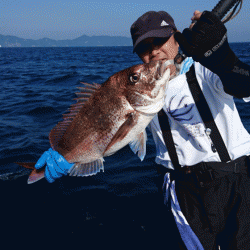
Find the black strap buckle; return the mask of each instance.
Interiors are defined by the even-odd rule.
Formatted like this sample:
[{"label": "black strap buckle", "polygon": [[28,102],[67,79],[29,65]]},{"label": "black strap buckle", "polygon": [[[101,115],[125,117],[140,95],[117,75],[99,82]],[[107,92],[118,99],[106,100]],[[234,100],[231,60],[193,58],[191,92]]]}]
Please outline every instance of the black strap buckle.
[{"label": "black strap buckle", "polygon": [[240,173],[239,164],[237,163],[235,163],[234,168],[234,173]]},{"label": "black strap buckle", "polygon": [[214,180],[214,176],[213,171],[212,169],[205,169],[207,170],[203,170],[195,171],[195,173],[198,183],[201,186],[199,187],[204,187],[204,184],[208,182],[212,182]]}]

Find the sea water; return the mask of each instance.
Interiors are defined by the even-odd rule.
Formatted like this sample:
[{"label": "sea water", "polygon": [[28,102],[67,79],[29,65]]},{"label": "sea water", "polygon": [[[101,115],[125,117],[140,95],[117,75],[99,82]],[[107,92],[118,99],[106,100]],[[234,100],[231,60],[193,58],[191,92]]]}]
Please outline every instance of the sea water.
[{"label": "sea water", "polygon": [[[74,102],[76,87],[81,85],[81,82],[95,83],[103,83],[108,77],[121,70],[141,62],[137,55],[132,53],[132,47],[106,47],[28,48],[0,48],[0,82],[1,86],[0,103],[0,176],[9,173],[17,173],[23,170],[13,162],[36,162],[45,150],[50,148],[48,136],[51,129],[62,119],[62,115]],[[96,181],[92,183],[86,182],[86,178],[82,178],[82,184],[76,186],[74,191],[93,189],[106,190],[120,196],[134,196],[140,194],[157,192],[157,188],[153,180],[156,175],[156,171],[154,167],[155,147],[151,134],[147,129],[148,137],[146,159],[141,162],[139,158],[131,152],[128,146],[111,156],[106,158],[104,164],[105,171],[93,177]],[[250,43],[230,43],[231,48],[244,63],[250,64]],[[239,99],[234,99],[245,127],[250,133],[250,113],[249,104]]]}]

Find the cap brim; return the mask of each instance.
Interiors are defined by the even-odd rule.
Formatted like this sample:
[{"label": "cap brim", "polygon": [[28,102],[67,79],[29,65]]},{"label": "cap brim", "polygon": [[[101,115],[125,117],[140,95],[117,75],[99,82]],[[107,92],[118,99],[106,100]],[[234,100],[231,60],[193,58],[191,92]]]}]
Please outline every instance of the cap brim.
[{"label": "cap brim", "polygon": [[139,43],[148,38],[160,37],[161,38],[167,38],[171,36],[173,34],[174,30],[172,27],[167,28],[169,29],[164,29],[152,30],[143,35],[137,39],[136,43],[134,45],[133,53],[134,53],[136,48]]}]

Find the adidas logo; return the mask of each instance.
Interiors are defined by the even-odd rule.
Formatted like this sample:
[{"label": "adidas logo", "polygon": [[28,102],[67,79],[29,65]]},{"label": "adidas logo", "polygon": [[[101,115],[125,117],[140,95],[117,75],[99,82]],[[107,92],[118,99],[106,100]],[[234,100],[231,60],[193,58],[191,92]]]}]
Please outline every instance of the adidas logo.
[{"label": "adidas logo", "polygon": [[163,20],[161,24],[161,26],[168,26],[169,24],[165,22],[167,21]]}]

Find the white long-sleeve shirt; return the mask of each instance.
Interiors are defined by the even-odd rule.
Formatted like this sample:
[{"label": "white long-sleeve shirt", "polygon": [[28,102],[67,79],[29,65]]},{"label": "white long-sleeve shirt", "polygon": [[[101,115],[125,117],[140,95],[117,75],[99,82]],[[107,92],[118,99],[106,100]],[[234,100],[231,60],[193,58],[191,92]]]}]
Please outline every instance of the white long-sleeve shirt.
[{"label": "white long-sleeve shirt", "polygon": [[[166,94],[164,109],[168,116],[173,137],[180,165],[185,166],[190,166],[201,162],[216,161],[220,161],[218,153],[211,150],[211,141],[205,132],[205,128],[190,91],[185,74],[181,74],[170,81]],[[244,127],[242,123],[232,96],[225,93],[222,82],[219,77],[203,66],[200,63],[194,62],[196,77],[210,109],[216,124],[220,132],[232,160],[244,155],[250,155],[250,135]],[[157,114],[148,126],[151,131],[156,145],[156,163],[160,164],[168,168],[174,169],[163,139]],[[188,58],[182,63],[187,65]]]}]

